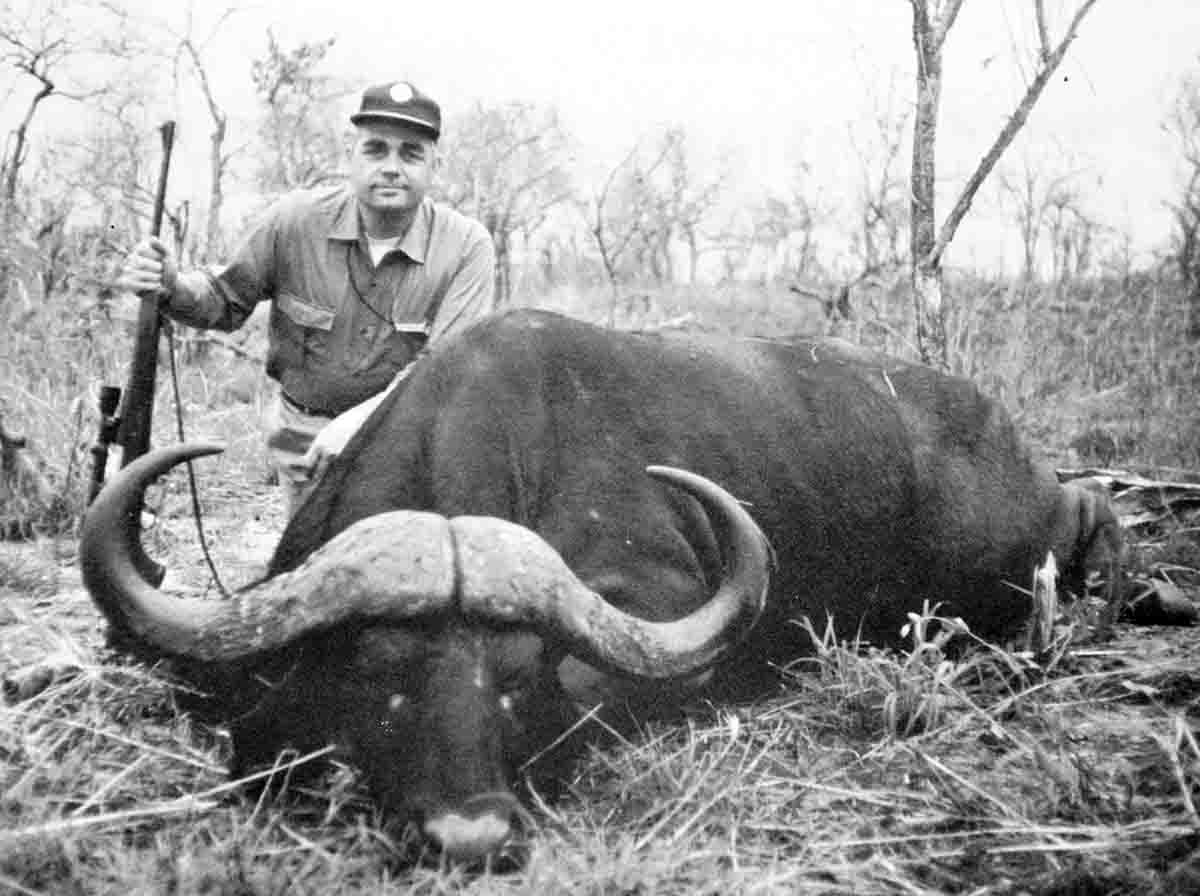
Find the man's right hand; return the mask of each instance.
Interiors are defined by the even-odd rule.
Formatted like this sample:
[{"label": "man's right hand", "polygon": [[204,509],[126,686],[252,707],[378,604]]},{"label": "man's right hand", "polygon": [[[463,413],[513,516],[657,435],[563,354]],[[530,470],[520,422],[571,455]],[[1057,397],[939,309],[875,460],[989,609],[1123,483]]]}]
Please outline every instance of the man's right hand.
[{"label": "man's right hand", "polygon": [[151,298],[162,294],[173,295],[177,286],[179,273],[177,261],[166,245],[157,237],[150,237],[136,245],[127,256],[121,273],[116,284],[119,289],[133,292],[144,298]]}]

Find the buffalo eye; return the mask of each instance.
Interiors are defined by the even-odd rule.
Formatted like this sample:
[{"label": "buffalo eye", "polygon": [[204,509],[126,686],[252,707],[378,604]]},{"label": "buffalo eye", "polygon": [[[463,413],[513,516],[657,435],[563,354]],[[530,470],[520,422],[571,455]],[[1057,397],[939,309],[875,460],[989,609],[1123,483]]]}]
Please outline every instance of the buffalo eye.
[{"label": "buffalo eye", "polygon": [[510,714],[514,711],[516,700],[513,694],[507,693],[500,696],[499,701],[499,707],[502,712]]},{"label": "buffalo eye", "polygon": [[407,695],[400,693],[393,693],[388,700],[388,710],[392,713],[398,713],[407,709],[411,700]]}]

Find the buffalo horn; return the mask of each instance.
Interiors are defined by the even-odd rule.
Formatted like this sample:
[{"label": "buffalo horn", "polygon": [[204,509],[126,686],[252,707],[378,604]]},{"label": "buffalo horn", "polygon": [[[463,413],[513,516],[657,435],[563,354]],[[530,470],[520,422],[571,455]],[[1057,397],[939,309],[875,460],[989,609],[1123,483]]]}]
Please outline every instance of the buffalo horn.
[{"label": "buffalo horn", "polygon": [[452,522],[462,576],[460,598],[463,611],[499,623],[530,624],[563,637],[577,657],[605,668],[640,677],[667,678],[696,674],[713,664],[754,625],[764,606],[773,556],[767,539],[737,499],[711,481],[682,469],[653,466],[646,471],[696,497],[726,537],[722,550],[727,573],[706,604],[680,619],[658,623],[624,613],[585,585],[567,566],[558,553],[537,534],[518,525],[489,517],[456,517]]},{"label": "buffalo horn", "polygon": [[451,606],[454,590],[453,552],[448,523],[441,515],[411,511],[395,511],[363,519],[327,542],[296,569],[260,582],[225,600],[178,597],[161,592],[140,575],[133,560],[139,527],[127,524],[131,514],[137,512],[140,497],[151,482],[179,463],[221,451],[220,446],[190,443],[151,451],[121,470],[90,506],[81,534],[80,559],[84,583],[113,627],[167,654],[214,662],[239,658],[286,645],[300,636],[355,618],[403,620]]}]

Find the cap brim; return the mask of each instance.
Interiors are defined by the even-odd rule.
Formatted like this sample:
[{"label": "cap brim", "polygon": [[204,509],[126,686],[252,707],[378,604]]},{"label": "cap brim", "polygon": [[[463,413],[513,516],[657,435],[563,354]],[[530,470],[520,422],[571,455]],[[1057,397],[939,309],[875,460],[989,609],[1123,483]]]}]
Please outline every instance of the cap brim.
[{"label": "cap brim", "polygon": [[408,124],[419,128],[427,132],[436,138],[440,136],[440,130],[426,121],[415,117],[383,112],[365,112],[353,114],[350,118],[352,124],[357,125],[373,121],[379,121]]}]

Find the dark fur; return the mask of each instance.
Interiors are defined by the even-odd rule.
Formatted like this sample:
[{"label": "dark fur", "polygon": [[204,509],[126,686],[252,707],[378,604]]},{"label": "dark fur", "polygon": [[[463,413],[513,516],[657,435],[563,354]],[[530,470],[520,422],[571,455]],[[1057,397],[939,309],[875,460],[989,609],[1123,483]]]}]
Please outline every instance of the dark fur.
[{"label": "dark fur", "polygon": [[[704,602],[719,571],[716,534],[696,503],[652,481],[643,470],[649,463],[683,467],[710,478],[745,502],[773,544],[779,563],[765,614],[752,636],[705,680],[705,693],[723,698],[754,695],[772,680],[769,664],[787,662],[808,647],[797,619],[834,614],[839,632],[894,644],[908,612],[934,601],[987,638],[1011,633],[1026,617],[1029,602],[1021,592],[1056,537],[1061,492],[1050,470],[1032,460],[1004,411],[967,382],[837,342],[796,344],[615,333],[546,313],[517,311],[481,323],[432,354],[380,407],[291,522],[272,561],[272,573],[291,569],[329,538],[361,518],[397,507],[504,517],[539,531],[585,582],[627,610],[652,619],[676,618]],[[662,684],[622,679],[582,665],[533,632],[500,630],[450,616],[404,628],[374,627],[326,635],[299,649],[293,673],[235,726],[235,744],[243,763],[264,759],[287,739],[339,739],[366,768],[385,804],[420,811],[503,790],[522,761],[555,737],[595,699],[629,706],[635,715],[671,710],[695,682]]]}]

